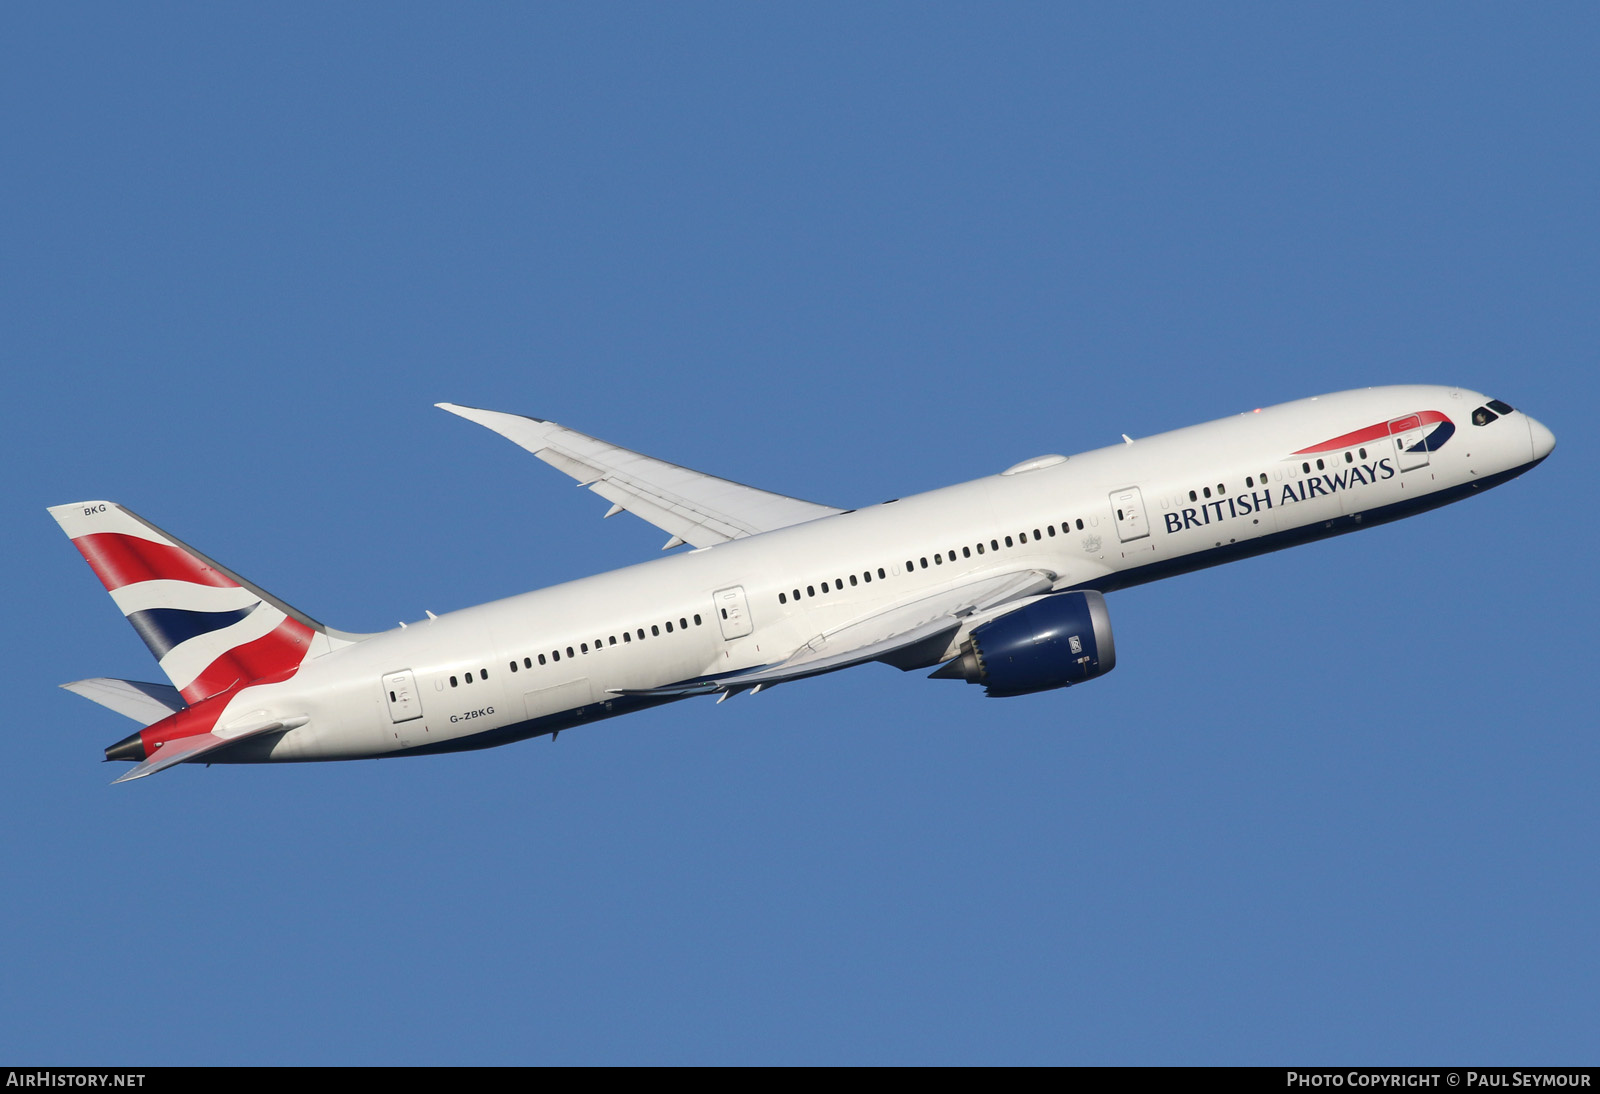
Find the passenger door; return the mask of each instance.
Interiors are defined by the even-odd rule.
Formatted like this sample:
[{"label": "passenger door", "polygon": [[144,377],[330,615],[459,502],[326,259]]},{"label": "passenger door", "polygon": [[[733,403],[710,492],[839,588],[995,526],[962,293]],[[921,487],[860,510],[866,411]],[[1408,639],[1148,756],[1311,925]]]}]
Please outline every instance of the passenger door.
[{"label": "passenger door", "polygon": [[1424,430],[1419,416],[1414,414],[1389,422],[1389,431],[1394,444],[1397,466],[1400,471],[1409,471],[1429,464],[1429,456],[1424,438]]},{"label": "passenger door", "polygon": [[724,640],[730,640],[748,635],[754,630],[745,593],[742,587],[735,586],[718,591],[713,594],[713,604]]},{"label": "passenger door", "polygon": [[1140,490],[1135,486],[1111,492],[1110,500],[1120,540],[1125,543],[1147,537],[1150,533]]},{"label": "passenger door", "polygon": [[392,723],[397,724],[422,717],[422,709],[412,670],[403,670],[383,677],[382,682]]}]

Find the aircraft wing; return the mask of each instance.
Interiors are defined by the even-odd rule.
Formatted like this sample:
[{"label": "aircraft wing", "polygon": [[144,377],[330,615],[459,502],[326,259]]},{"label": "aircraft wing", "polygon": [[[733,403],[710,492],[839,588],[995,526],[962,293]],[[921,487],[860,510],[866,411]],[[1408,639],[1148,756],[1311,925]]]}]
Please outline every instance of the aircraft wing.
[{"label": "aircraft wing", "polygon": [[438,407],[497,432],[614,504],[606,516],[625,510],[672,534],[664,549],[686,543],[700,548],[837,514],[843,510],[753,488],[643,455],[545,420],[439,402]]},{"label": "aircraft wing", "polygon": [[727,693],[815,676],[877,659],[909,668],[922,667],[938,657],[967,616],[1017,600],[1049,592],[1056,577],[1049,573],[1031,570],[984,579],[882,611],[812,639],[780,663],[653,689],[636,690],[614,689],[618,694],[645,695],[685,695]]}]

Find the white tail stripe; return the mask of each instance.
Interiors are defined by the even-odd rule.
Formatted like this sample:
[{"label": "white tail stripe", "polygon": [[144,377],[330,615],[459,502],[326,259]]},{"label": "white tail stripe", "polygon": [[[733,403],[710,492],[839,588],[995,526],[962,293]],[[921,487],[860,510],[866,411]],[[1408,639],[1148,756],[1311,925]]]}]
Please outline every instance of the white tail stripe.
[{"label": "white tail stripe", "polygon": [[154,579],[112,590],[110,596],[125,616],[144,610],[166,608],[205,612],[231,611],[245,608],[259,601],[260,597],[239,586],[217,587],[170,579]]},{"label": "white tail stripe", "polygon": [[219,658],[233,649],[269,634],[287,617],[282,612],[263,602],[260,607],[235,624],[188,640],[171,649],[159,664],[175,686],[181,690],[187,687]]},{"label": "white tail stripe", "polygon": [[173,541],[132,516],[117,503],[98,501],[89,501],[49,507],[49,511],[68,537],[75,540],[87,535],[102,533],[116,533],[170,546],[176,546]]}]

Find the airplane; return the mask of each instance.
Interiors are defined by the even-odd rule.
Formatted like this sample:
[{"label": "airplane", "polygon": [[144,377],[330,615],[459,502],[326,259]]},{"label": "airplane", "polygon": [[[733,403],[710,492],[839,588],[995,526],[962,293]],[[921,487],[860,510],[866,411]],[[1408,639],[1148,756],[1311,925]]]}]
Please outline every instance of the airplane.
[{"label": "airplane", "polygon": [[495,747],[694,696],[730,697],[874,661],[980,686],[995,698],[1079,685],[1112,671],[1117,657],[1104,593],[1380,524],[1456,501],[1515,478],[1545,460],[1556,444],[1549,428],[1496,398],[1449,386],[1386,386],[1313,397],[1074,455],[1040,455],[983,478],[858,509],[841,509],[760,490],[643,455],[542,419],[440,402],[438,407],[500,434],[611,503],[607,517],[627,510],[671,535],[664,548],[690,547],[650,561],[367,635],[327,627],[116,503],[92,500],[49,509],[157,660],[170,684],[95,677],[61,686],[137,721],[142,728],[104,750],[106,759],[135,762],[115,783],[144,777],[180,763],[294,762],[422,755]]}]

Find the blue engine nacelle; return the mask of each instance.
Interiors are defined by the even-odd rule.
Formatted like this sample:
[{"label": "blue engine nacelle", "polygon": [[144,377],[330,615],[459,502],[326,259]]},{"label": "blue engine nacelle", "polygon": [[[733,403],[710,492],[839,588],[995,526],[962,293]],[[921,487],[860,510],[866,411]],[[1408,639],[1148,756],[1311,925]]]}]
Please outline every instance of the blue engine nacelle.
[{"label": "blue engine nacelle", "polygon": [[976,628],[961,648],[961,654],[930,675],[934,678],[963,679],[970,683],[983,684],[989,697],[1012,696],[1065,687],[1104,675],[1115,667],[1115,651],[1109,615],[1101,594],[1092,590],[1052,595]]}]

